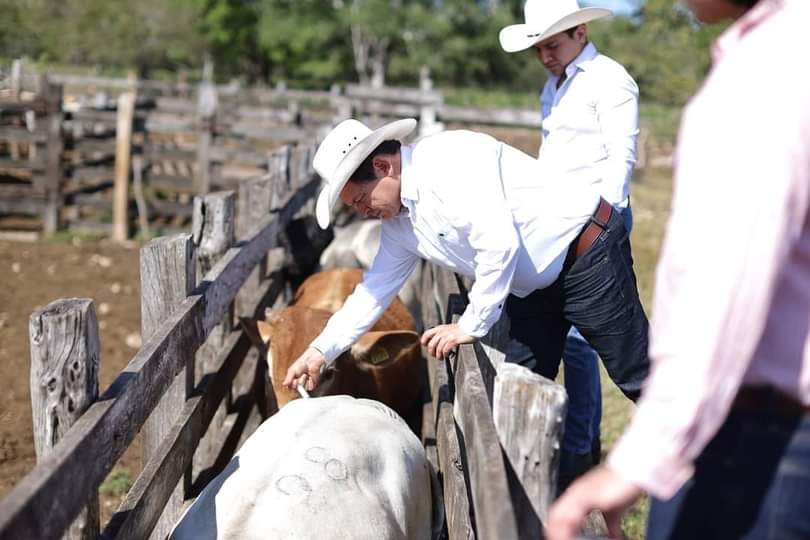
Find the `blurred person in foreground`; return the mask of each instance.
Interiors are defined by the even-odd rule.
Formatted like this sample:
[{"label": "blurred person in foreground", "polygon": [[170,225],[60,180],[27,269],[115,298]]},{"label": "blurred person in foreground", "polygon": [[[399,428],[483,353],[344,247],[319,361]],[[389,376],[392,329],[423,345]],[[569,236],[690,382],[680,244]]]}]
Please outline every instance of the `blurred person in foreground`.
[{"label": "blurred person in foreground", "polygon": [[699,21],[708,23],[735,20],[713,46],[713,68],[684,113],[679,142],[672,213],[657,274],[650,349],[653,368],[632,423],[603,465],[575,482],[551,509],[545,528],[550,540],[574,538],[588,510],[603,510],[612,537],[621,537],[620,516],[646,491],[653,496],[648,523],[647,539],[810,538],[810,213],[810,76],[800,66],[810,53],[808,41],[800,39],[810,18],[810,3],[806,0],[685,0]]},{"label": "blurred person in foreground", "polygon": [[[539,153],[540,160],[553,159],[565,164],[571,174],[562,175],[556,180],[563,182],[592,181],[599,194],[620,213],[628,234],[632,227],[632,212],[630,206],[630,184],[636,158],[639,90],[637,84],[622,65],[600,53],[588,37],[586,23],[612,15],[610,10],[598,7],[581,8],[576,0],[526,0],[524,7],[525,23],[506,26],[498,35],[502,48],[509,53],[530,50],[549,72],[540,96],[543,141]],[[568,333],[563,353],[564,383],[569,398],[560,455],[558,492],[562,492],[575,479],[601,460],[600,427],[602,412],[600,375],[597,354],[573,324]],[[538,322],[520,316],[511,330],[512,338],[506,352],[506,361],[519,363],[553,380],[559,368],[559,359],[544,356],[542,337],[537,331]],[[519,309],[525,300],[510,297],[506,313]],[[631,261],[629,240],[625,245]]]}]

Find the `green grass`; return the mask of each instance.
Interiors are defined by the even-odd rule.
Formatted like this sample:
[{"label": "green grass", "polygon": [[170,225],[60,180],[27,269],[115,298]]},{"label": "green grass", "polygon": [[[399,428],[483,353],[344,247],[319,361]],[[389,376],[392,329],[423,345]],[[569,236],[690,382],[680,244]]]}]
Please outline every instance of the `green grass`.
[{"label": "green grass", "polygon": [[127,493],[132,486],[133,481],[129,471],[115,468],[99,487],[99,492],[101,495],[115,497],[120,497]]},{"label": "green grass", "polygon": [[531,92],[517,93],[513,91],[492,89],[486,90],[471,88],[452,88],[444,87],[439,89],[443,94],[445,104],[456,106],[483,108],[512,108],[539,109],[539,92]]}]

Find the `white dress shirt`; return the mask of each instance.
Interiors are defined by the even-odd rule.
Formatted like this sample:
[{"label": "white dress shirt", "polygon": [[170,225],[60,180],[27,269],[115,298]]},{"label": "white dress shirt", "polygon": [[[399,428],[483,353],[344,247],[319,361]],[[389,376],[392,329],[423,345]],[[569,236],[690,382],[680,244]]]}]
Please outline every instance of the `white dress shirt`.
[{"label": "white dress shirt", "polygon": [[[810,54],[808,41],[794,38],[802,35],[810,18],[810,3],[806,0],[761,0],[724,33],[713,48],[714,65],[704,85],[685,110],[679,139],[673,208],[657,272],[650,345],[651,371],[632,423],[608,459],[609,465],[619,474],[660,498],[670,498],[693,474],[693,462],[721,426],[741,385],[768,385],[810,407],[810,153],[810,76],[796,63]],[[780,76],[777,86],[771,78],[750,76],[762,65]],[[772,95],[761,114],[750,116],[751,104]]]},{"label": "white dress shirt", "polygon": [[543,120],[542,124],[543,140],[539,154],[541,160],[558,159],[562,168],[572,170],[565,180],[581,179],[596,182],[600,195],[611,204],[619,208],[627,207],[630,182],[636,158],[636,145],[638,133],[638,88],[634,80],[620,64],[599,53],[593,44],[588,43],[581,52],[565,69],[566,78],[558,90],[557,85],[559,77],[549,76],[540,97]]},{"label": "white dress shirt", "polygon": [[332,362],[376,322],[421,258],[476,280],[469,293],[469,305],[458,322],[462,330],[473,337],[483,337],[500,316],[505,299],[510,292],[521,297],[553,283],[560,271],[569,245],[596,208],[599,198],[591,183],[559,182],[564,171],[552,169],[533,158],[487,135],[466,131],[447,131],[420,140],[413,146],[402,146],[401,200],[404,210],[397,216],[383,221],[380,247],[372,266],[341,309],[329,321],[325,329],[312,344]]}]

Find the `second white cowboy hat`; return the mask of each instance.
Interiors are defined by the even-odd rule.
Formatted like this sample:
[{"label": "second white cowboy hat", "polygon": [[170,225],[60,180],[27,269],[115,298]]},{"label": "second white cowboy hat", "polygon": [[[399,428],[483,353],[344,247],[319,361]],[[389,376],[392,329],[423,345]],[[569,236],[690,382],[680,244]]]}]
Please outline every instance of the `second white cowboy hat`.
[{"label": "second white cowboy hat", "polygon": [[576,0],[527,0],[524,6],[524,14],[525,24],[518,24],[507,26],[501,30],[499,37],[502,48],[507,52],[515,52],[525,50],[550,36],[593,20],[612,15],[611,10],[596,7],[580,8]]},{"label": "second white cowboy hat", "polygon": [[373,131],[357,120],[349,119],[337,125],[325,138],[318,148],[313,159],[313,167],[326,184],[322,189],[316,202],[316,218],[320,228],[327,229],[331,219],[331,211],[347,181],[368,156],[385,140],[400,140],[413,131],[417,124],[416,119],[402,119],[387,124]]}]

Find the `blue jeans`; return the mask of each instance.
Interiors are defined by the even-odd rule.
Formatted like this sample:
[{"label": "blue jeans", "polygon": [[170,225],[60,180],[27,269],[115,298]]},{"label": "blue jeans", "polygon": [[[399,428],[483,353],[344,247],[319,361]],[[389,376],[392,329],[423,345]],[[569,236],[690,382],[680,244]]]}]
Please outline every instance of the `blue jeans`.
[{"label": "blue jeans", "polygon": [[627,397],[634,400],[639,396],[641,387],[649,372],[649,361],[647,356],[648,322],[638,297],[629,244],[629,236],[619,212],[613,212],[605,228],[590,248],[569,266],[564,267],[557,279],[548,287],[534,291],[524,299],[511,295],[507,298],[506,311],[510,318],[510,344],[506,352],[506,360],[519,363],[552,380],[556,377],[567,334],[573,323],[600,356],[612,380]]},{"label": "blue jeans", "polygon": [[757,539],[794,540],[810,538],[810,416],[789,416],[771,410],[745,411],[732,410],[722,427],[696,460],[694,476],[668,501],[653,499],[648,520],[647,540],[680,539],[696,540]]},{"label": "blue jeans", "polygon": [[564,383],[568,399],[568,407],[565,419],[563,440],[561,448],[565,451],[577,454],[591,453],[595,441],[599,441],[602,409],[601,387],[597,354],[573,325],[567,335],[562,357],[564,370]]},{"label": "blue jeans", "polygon": [[[564,383],[568,397],[568,410],[565,421],[562,450],[576,454],[591,453],[600,438],[600,427],[602,412],[602,396],[597,354],[577,329],[573,325],[568,333],[563,351]],[[630,233],[633,224],[632,211],[629,205],[620,211],[627,232]]]}]

